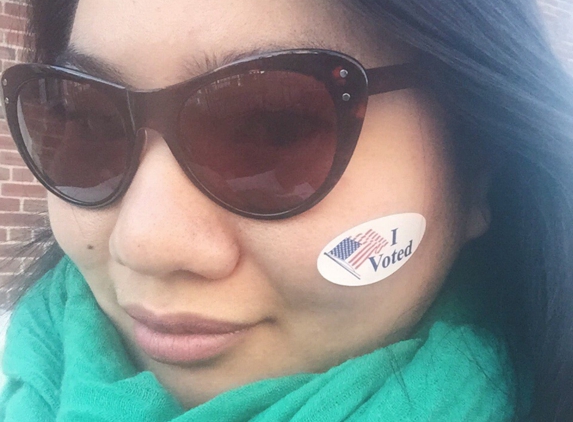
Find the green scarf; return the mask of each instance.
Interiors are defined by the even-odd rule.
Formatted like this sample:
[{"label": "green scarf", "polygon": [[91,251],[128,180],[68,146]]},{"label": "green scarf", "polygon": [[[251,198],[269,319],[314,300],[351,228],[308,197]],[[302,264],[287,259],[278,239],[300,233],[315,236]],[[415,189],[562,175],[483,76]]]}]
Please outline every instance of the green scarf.
[{"label": "green scarf", "polygon": [[69,258],[65,258],[22,299],[13,315],[8,332],[3,368],[8,379],[0,400],[0,420],[17,422],[38,421],[80,422],[103,421],[168,421],[183,422],[266,421],[270,422],[293,421],[331,422],[344,421],[509,421],[515,413],[513,375],[503,344],[488,332],[470,324],[453,299],[429,311],[426,321],[413,337],[351,360],[320,374],[301,374],[261,381],[225,393],[198,407],[185,411],[150,372],[138,372],[126,354],[119,334],[98,306],[84,279]]}]

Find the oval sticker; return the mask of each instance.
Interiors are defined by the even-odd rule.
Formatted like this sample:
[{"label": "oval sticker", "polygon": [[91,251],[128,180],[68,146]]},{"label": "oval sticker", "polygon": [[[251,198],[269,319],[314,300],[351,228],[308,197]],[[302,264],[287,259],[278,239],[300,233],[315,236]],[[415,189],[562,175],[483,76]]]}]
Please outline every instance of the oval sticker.
[{"label": "oval sticker", "polygon": [[317,261],[318,270],[323,277],[333,283],[345,286],[363,286],[378,282],[390,276],[405,264],[417,249],[425,233],[426,221],[422,215],[415,213],[406,213],[387,216],[364,223],[349,230],[332,240],[321,252]]}]

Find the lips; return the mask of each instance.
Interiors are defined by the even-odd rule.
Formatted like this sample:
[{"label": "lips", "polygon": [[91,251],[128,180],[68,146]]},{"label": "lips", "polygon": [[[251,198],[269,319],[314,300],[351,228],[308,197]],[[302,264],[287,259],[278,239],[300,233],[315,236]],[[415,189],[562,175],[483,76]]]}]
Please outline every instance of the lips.
[{"label": "lips", "polygon": [[243,339],[255,324],[241,324],[209,319],[193,314],[175,314],[158,316],[140,307],[129,307],[125,310],[134,320],[134,338],[139,347],[151,358],[162,362],[178,364],[190,364],[214,358],[222,354]]}]

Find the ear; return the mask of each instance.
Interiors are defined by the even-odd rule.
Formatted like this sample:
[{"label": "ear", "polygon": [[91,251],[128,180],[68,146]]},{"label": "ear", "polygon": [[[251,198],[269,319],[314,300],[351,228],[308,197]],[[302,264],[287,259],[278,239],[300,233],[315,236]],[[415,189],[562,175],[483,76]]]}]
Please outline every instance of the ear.
[{"label": "ear", "polygon": [[489,167],[488,169],[481,169],[472,180],[468,183],[468,215],[467,219],[465,240],[468,241],[482,236],[489,228],[491,221],[491,209],[488,199],[488,195],[491,184],[492,176],[492,171]]}]

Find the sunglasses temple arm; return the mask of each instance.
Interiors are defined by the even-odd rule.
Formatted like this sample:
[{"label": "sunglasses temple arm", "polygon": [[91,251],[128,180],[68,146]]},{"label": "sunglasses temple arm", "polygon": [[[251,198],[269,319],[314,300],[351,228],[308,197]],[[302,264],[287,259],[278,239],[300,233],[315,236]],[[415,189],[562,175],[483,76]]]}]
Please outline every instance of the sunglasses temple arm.
[{"label": "sunglasses temple arm", "polygon": [[367,69],[366,73],[368,80],[368,95],[378,94],[410,88],[420,85],[423,77],[419,64],[415,63],[405,63],[396,65]]}]

